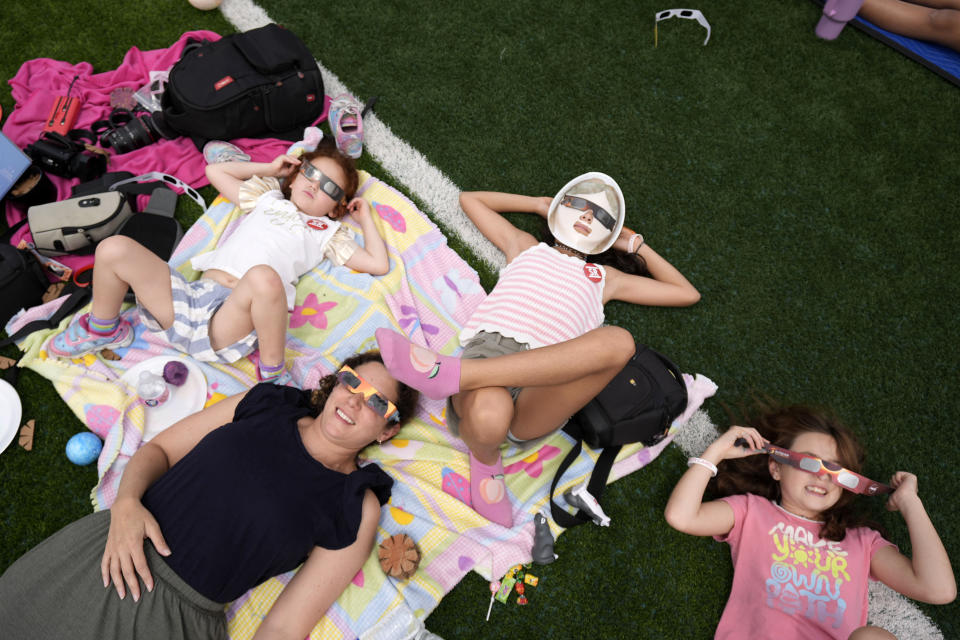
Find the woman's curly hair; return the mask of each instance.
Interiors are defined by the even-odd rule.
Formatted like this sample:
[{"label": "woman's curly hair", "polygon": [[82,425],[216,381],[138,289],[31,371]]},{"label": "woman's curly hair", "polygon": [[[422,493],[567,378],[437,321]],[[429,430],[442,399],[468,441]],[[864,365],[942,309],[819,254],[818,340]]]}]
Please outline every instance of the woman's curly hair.
[{"label": "woman's curly hair", "polygon": [[[395,403],[399,414],[399,425],[402,426],[412,418],[419,398],[419,392],[398,380],[398,397]],[[320,379],[316,388],[310,392],[310,416],[316,418],[322,411],[330,394],[338,382],[335,372]],[[382,357],[378,351],[370,351],[362,353],[358,353],[343,361],[342,366],[348,366],[356,370],[360,366],[366,363],[373,362],[383,363]]]},{"label": "woman's curly hair", "polygon": [[[307,152],[300,156],[301,162],[309,162],[319,157],[327,157],[333,159],[341,168],[345,175],[345,184],[339,185],[344,191],[344,198],[348,204],[355,196],[359,183],[359,176],[353,159],[345,155],[338,150],[333,142],[324,137],[313,152]],[[291,185],[299,170],[297,169],[281,180],[281,191],[284,197],[289,200],[291,195]],[[338,220],[347,214],[347,205],[342,201],[337,203],[329,218]]]},{"label": "woman's curly hair", "polygon": [[[774,445],[790,449],[798,436],[804,433],[819,433],[829,435],[836,443],[839,464],[859,474],[865,462],[865,452],[852,431],[827,409],[799,405],[779,406],[768,399],[757,399],[752,409],[741,409],[742,416],[738,422],[731,414],[731,423],[755,428]],[[767,455],[755,455],[742,458],[724,460],[718,465],[719,472],[709,485],[716,497],[746,493],[752,493],[776,501],[780,499],[780,485],[770,474]],[[844,539],[847,528],[866,526],[883,531],[878,525],[870,521],[854,507],[855,494],[843,490],[837,503],[820,515],[824,523],[820,533],[822,538],[838,541]]]}]

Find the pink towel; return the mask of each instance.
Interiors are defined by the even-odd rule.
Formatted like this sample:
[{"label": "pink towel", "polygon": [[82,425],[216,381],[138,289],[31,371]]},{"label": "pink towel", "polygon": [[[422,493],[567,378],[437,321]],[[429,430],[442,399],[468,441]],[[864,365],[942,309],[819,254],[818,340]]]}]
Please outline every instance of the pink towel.
[{"label": "pink towel", "polygon": [[[72,87],[71,95],[80,97],[84,102],[74,128],[88,128],[97,120],[106,118],[110,112],[109,93],[117,87],[127,87],[136,90],[148,83],[150,71],[166,70],[178,60],[189,38],[215,40],[221,36],[209,31],[186,32],[170,48],[145,51],[132,47],[116,70],[95,74],[89,62],[75,64],[43,58],[26,61],[9,82],[16,105],[3,127],[3,133],[22,148],[37,140],[41,135],[44,121],[57,95],[64,95],[74,77],[79,76]],[[109,156],[108,171],[128,171],[137,176],[155,170],[174,175],[197,189],[208,184],[204,171],[205,161],[190,138],[182,137],[171,140],[163,140],[126,154]],[[269,161],[286,150],[290,142],[274,139],[244,139],[232,141],[247,152],[254,161]],[[69,197],[70,187],[80,181],[50,176],[57,188],[58,199]],[[8,202],[6,210],[7,224],[13,224],[26,216],[23,209]],[[92,257],[66,257],[62,261],[75,268],[92,262]],[[12,243],[16,244],[27,232],[21,231],[14,236]]]}]

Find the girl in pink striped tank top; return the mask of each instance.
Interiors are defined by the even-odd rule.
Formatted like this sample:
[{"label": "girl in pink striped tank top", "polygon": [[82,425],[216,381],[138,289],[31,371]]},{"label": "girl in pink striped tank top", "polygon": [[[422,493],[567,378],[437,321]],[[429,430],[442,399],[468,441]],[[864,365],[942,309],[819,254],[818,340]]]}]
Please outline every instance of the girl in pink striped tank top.
[{"label": "girl in pink striped tank top", "polygon": [[[487,192],[463,192],[460,197],[461,208],[487,239],[503,252],[507,262],[493,290],[467,323],[459,337],[464,349],[460,357],[441,355],[409,342],[402,335],[384,328],[375,333],[390,374],[432,398],[448,398],[447,419],[449,430],[463,439],[470,449],[470,498],[473,508],[483,516],[508,528],[513,524],[513,507],[505,484],[500,448],[506,440],[521,444],[551,434],[592,398],[620,371],[636,350],[632,335],[621,327],[603,326],[603,306],[609,299],[654,306],[689,306],[699,301],[699,293],[683,275],[645,242],[642,236],[623,226],[625,209],[622,191],[613,179],[602,173],[587,173],[569,182],[554,198]],[[550,246],[515,226],[500,214],[508,212],[535,213],[546,219],[556,242]]]}]

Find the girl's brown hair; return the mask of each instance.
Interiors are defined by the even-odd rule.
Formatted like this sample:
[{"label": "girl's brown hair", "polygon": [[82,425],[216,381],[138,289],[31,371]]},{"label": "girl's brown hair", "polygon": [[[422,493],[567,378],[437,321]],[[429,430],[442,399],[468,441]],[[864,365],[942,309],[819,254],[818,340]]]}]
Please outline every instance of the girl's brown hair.
[{"label": "girl's brown hair", "polygon": [[[847,469],[860,473],[865,461],[865,452],[853,433],[832,413],[824,409],[798,405],[778,406],[768,400],[758,400],[752,409],[742,411],[743,415],[738,424],[755,428],[774,445],[790,449],[798,436],[804,433],[821,433],[832,437],[837,447],[838,462]],[[751,492],[775,501],[781,497],[779,483],[770,475],[767,455],[755,455],[743,458],[726,460],[720,463],[718,476],[710,482],[717,497]],[[848,527],[867,526],[880,529],[854,508],[855,494],[844,489],[838,502],[819,516],[824,522],[820,534],[822,538],[838,541],[844,538]]]},{"label": "girl's brown hair", "polygon": [[[359,176],[353,160],[339,151],[333,142],[325,139],[318,144],[317,149],[311,152],[307,152],[300,156],[301,162],[309,162],[320,157],[326,157],[336,161],[345,174],[344,184],[339,185],[344,191],[344,201],[337,202],[330,216],[331,219],[338,219],[347,214],[347,204],[355,196],[359,183]],[[281,180],[281,188],[284,198],[289,199],[291,194],[291,185],[300,169],[297,169]]]},{"label": "girl's brown hair", "polygon": [[[395,403],[399,414],[399,423],[401,427],[412,418],[419,398],[419,392],[398,380],[398,398]],[[338,381],[335,373],[321,378],[316,388],[311,391],[310,399],[311,417],[317,417],[323,409],[330,394]],[[382,357],[378,351],[369,351],[362,353],[356,354],[343,361],[342,365],[350,367],[354,369],[366,363],[373,362],[383,363]]]}]

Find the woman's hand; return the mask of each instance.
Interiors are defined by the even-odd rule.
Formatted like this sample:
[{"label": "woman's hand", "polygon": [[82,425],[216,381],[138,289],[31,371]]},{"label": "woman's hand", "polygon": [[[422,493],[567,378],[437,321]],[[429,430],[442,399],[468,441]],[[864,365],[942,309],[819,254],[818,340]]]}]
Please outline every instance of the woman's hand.
[{"label": "woman's hand", "polygon": [[148,591],[152,591],[154,586],[152,577],[143,548],[145,538],[149,538],[161,555],[167,556],[171,553],[164,539],[157,521],[138,499],[119,499],[112,507],[110,526],[106,545],[101,565],[101,571],[104,587],[108,587],[112,579],[120,599],[125,598],[125,580],[136,602],[141,595],[138,574],[142,578]]},{"label": "woman's hand", "polygon": [[[733,425],[707,448],[702,457],[716,464],[725,459],[741,458],[759,453],[767,441],[755,428]],[[745,439],[747,446],[738,446],[737,441],[741,439]]]},{"label": "woman's hand", "polygon": [[282,154],[274,159],[269,166],[269,175],[279,178],[284,178],[292,174],[297,168],[301,164],[301,160],[290,155]]},{"label": "woman's hand", "polygon": [[361,224],[367,220],[371,219],[371,213],[369,203],[364,199],[360,197],[355,197],[348,203],[347,208],[357,222]]},{"label": "woman's hand", "polygon": [[911,501],[918,498],[918,479],[914,474],[903,471],[898,471],[891,478],[890,485],[896,491],[887,499],[886,508],[891,511],[899,511],[905,506],[907,501]]}]

